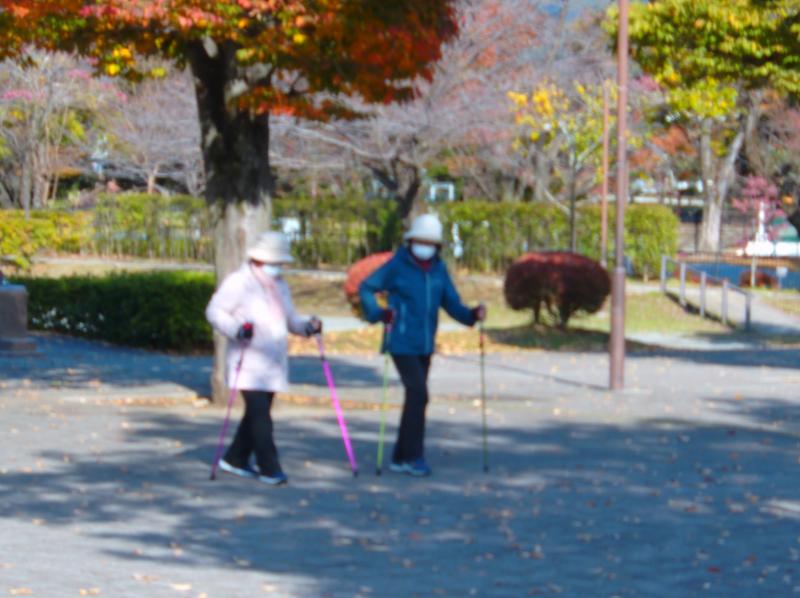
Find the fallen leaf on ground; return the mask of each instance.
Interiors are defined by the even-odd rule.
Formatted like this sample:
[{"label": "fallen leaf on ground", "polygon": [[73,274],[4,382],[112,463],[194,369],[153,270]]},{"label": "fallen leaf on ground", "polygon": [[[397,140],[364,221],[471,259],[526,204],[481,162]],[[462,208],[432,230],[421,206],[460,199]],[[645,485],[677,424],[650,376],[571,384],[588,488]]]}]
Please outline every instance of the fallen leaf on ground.
[{"label": "fallen leaf on ground", "polygon": [[191,590],[192,586],[191,584],[187,583],[174,583],[169,585],[171,588],[177,591],[182,591],[182,592]]}]

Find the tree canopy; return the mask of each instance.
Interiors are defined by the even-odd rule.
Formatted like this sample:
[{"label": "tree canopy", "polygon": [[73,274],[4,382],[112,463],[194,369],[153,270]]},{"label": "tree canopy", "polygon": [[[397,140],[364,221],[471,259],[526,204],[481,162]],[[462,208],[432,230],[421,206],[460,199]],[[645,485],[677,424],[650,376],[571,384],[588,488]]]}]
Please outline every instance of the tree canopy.
[{"label": "tree canopy", "polygon": [[[407,99],[413,94],[413,81],[418,75],[430,76],[430,65],[439,57],[441,44],[457,32],[451,1],[405,0],[401,2],[336,0],[237,0],[233,1],[185,0],[0,0],[0,55],[13,56],[27,43],[48,49],[74,51],[92,59],[98,71],[109,75],[136,78],[161,75],[162,69],[149,58],[160,57],[185,65],[200,48],[211,57],[223,54],[231,59],[230,68],[238,70],[228,83],[225,97],[242,109],[259,113],[271,111],[322,119],[337,112],[336,94],[358,95],[370,103]],[[322,100],[312,92],[324,92],[327,96]]]},{"label": "tree canopy", "polygon": [[[762,89],[767,87],[791,94],[800,93],[800,5],[794,0],[659,0],[653,3],[636,2],[631,5],[630,22],[631,52],[637,63],[661,85],[667,88],[692,87],[703,84],[711,77],[722,83],[736,83],[747,89]],[[616,18],[609,18],[608,25],[615,38]],[[616,17],[615,8],[611,10],[611,17]]]}]

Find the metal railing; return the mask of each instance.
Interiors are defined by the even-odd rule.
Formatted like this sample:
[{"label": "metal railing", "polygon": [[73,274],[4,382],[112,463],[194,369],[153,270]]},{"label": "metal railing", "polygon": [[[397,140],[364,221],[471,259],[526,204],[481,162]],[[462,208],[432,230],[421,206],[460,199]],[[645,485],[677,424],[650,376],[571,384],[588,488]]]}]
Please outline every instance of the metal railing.
[{"label": "metal railing", "polygon": [[701,317],[708,317],[707,292],[709,286],[717,286],[721,287],[720,319],[725,326],[730,322],[729,311],[729,294],[733,292],[743,295],[745,302],[744,327],[748,332],[751,328],[752,294],[724,278],[709,275],[705,272],[687,265],[685,262],[675,260],[662,254],[660,276],[660,287],[662,293],[667,294],[668,267],[670,263],[677,266],[679,274],[679,285],[678,300],[681,306],[686,307],[688,303],[686,292],[686,285],[687,271],[696,274],[699,278],[699,303],[697,307]]}]

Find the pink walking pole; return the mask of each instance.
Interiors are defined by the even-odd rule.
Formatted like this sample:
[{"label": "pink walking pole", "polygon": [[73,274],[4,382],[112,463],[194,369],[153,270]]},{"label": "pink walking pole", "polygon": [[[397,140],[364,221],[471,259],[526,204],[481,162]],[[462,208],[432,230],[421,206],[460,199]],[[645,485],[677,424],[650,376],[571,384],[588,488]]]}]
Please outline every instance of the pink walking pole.
[{"label": "pink walking pole", "polygon": [[239,377],[246,349],[247,346],[243,347],[238,361],[236,367],[233,386],[231,390],[224,421],[220,434],[217,448],[212,465],[210,477],[212,481],[216,479],[216,472],[224,447],[224,443],[229,424],[231,408],[235,400]]},{"label": "pink walking pole", "polygon": [[317,334],[316,337],[323,368],[330,391],[332,401],[337,417],[346,451],[354,477],[358,476],[358,468],[349,437],[342,409],[338,399],[330,366],[325,356],[321,334]]}]

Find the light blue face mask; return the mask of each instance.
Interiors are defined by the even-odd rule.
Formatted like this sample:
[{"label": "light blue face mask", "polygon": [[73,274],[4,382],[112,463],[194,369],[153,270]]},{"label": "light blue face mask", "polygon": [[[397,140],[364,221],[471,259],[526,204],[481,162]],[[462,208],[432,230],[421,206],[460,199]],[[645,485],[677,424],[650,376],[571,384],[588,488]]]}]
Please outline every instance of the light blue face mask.
[{"label": "light blue face mask", "polygon": [[268,276],[275,278],[281,276],[283,270],[283,266],[279,264],[263,264],[261,267],[262,271]]},{"label": "light blue face mask", "polygon": [[432,259],[436,253],[437,249],[435,245],[428,245],[417,243],[411,242],[411,251],[414,256],[418,259],[422,261],[426,261]]}]

